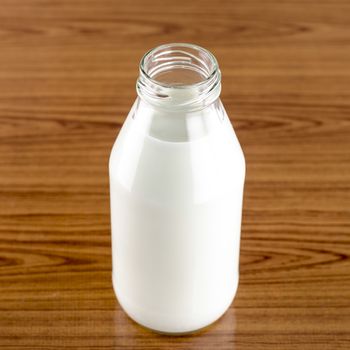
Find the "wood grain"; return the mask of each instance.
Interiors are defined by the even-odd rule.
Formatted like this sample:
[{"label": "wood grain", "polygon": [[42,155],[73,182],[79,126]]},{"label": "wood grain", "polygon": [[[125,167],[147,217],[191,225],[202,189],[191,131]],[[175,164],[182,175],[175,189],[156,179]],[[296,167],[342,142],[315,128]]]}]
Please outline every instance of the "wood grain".
[{"label": "wood grain", "polygon": [[[292,1],[221,1],[61,0],[0,0],[0,349],[236,349],[241,350],[350,349],[350,3],[344,0]],[[139,59],[146,50],[164,42],[193,42],[208,48],[218,57],[223,75],[222,99],[235,127],[246,156],[247,168],[241,248],[240,286],[234,303],[222,319],[201,333],[190,336],[170,337],[153,334],[130,321],[120,308],[112,293],[108,180],[107,165],[110,150],[117,133],[135,97],[135,85]]]}]

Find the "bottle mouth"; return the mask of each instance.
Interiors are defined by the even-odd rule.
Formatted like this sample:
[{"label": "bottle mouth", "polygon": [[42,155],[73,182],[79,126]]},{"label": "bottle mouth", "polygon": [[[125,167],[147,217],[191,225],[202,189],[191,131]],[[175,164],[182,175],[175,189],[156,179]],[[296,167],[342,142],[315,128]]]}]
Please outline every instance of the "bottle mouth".
[{"label": "bottle mouth", "polygon": [[147,52],[140,61],[140,74],[137,84],[137,91],[140,97],[151,103],[159,105],[164,108],[170,107],[171,108],[197,107],[206,105],[211,101],[217,99],[220,93],[221,85],[221,75],[216,58],[207,50],[197,45],[182,43],[173,43],[159,46]]}]

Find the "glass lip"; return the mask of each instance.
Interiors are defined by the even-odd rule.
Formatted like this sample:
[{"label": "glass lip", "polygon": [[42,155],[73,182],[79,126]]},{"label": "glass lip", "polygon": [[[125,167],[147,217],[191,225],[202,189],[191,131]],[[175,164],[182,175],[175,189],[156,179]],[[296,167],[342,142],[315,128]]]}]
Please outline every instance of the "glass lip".
[{"label": "glass lip", "polygon": [[[200,46],[195,44],[185,43],[179,43],[169,43],[160,45],[153,48],[146,52],[141,59],[139,66],[140,73],[148,80],[154,84],[162,87],[176,89],[186,89],[196,87],[200,87],[209,83],[219,72],[219,66],[217,60],[213,54],[208,50]],[[161,50],[166,49],[173,47],[182,47],[194,49],[201,52],[205,53],[209,58],[213,65],[211,70],[207,77],[199,82],[190,84],[170,84],[159,81],[153,78],[146,72],[145,67],[145,63],[146,59],[154,53]]]}]

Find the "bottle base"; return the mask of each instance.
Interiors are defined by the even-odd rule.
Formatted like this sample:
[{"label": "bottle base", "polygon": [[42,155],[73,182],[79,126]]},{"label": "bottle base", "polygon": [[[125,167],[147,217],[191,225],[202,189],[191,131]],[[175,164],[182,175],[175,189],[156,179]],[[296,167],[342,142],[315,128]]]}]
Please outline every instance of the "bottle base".
[{"label": "bottle base", "polygon": [[130,320],[135,323],[139,326],[147,330],[163,336],[173,336],[175,337],[180,336],[178,337],[196,334],[206,330],[207,329],[217,322],[223,317],[227,310],[215,320],[209,324],[204,326],[203,327],[188,331],[172,332],[168,331],[164,331],[152,328],[149,327],[139,322],[134,319],[123,309],[123,310]]},{"label": "bottle base", "polygon": [[150,317],[148,318],[140,316],[141,313],[137,311],[139,309],[133,305],[118,291],[117,285],[115,281],[114,275],[112,273],[112,278],[113,288],[117,299],[122,309],[129,318],[136,323],[146,329],[159,334],[164,335],[175,336],[179,336],[188,335],[200,332],[204,330],[219,320],[226,312],[229,308],[232,303],[237,291],[238,285],[238,277],[234,288],[232,296],[229,301],[225,306],[221,308],[220,312],[203,322],[197,322],[197,324],[187,325],[184,327],[179,326],[173,327],[164,327],[164,322],[158,320],[158,322],[154,322],[150,321]]}]

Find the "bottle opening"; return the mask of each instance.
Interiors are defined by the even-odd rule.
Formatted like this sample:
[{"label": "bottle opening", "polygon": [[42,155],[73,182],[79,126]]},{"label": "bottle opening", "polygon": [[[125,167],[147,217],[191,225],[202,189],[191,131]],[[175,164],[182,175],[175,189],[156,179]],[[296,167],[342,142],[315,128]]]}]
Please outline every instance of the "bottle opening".
[{"label": "bottle opening", "polygon": [[181,44],[175,43],[162,45],[151,50],[145,54],[140,63],[140,75],[137,84],[137,90],[140,97],[152,103],[160,104],[166,108],[167,104],[173,108],[180,107],[197,107],[202,106],[217,98],[220,92],[220,73],[216,58],[207,50],[194,44]]},{"label": "bottle opening", "polygon": [[198,46],[190,44],[166,44],[158,47],[148,52],[143,58],[140,65],[140,69],[149,77],[155,81],[168,86],[185,86],[204,82],[211,77],[217,68],[217,63],[215,57],[207,50]]}]

